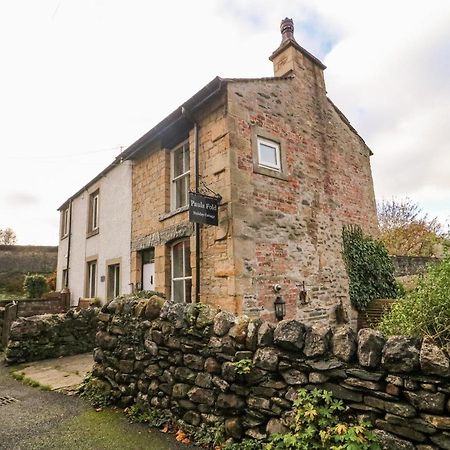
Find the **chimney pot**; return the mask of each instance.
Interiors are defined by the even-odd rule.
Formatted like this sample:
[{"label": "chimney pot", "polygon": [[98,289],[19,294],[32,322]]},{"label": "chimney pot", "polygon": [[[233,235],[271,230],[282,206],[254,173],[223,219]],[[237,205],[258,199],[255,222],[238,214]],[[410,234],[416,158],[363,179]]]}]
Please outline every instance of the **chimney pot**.
[{"label": "chimney pot", "polygon": [[282,38],[282,43],[287,42],[285,41],[291,40],[295,41],[294,34],[294,25],[293,20],[289,18],[285,18],[285,19],[281,21],[280,30],[281,30]]}]

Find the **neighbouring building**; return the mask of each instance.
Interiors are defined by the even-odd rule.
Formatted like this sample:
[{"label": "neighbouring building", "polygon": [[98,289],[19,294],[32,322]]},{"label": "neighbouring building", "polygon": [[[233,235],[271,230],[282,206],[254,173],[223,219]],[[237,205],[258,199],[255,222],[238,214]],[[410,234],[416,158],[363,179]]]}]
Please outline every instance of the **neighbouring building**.
[{"label": "neighbouring building", "polygon": [[[106,236],[107,229],[113,228],[118,213],[124,219],[124,209],[113,211],[101,218],[97,249],[87,253],[83,250],[91,238],[86,233],[88,204],[96,185],[89,184],[79,213],[73,208],[76,196],[72,200],[72,218],[84,225],[84,234],[71,244],[69,268],[76,263],[78,276],[69,277],[68,285],[73,293],[89,283],[89,254],[101,255],[122,240],[124,252],[127,242],[131,267],[129,275],[132,287],[157,290],[176,301],[202,301],[233,312],[274,319],[274,301],[277,294],[286,300],[287,317],[297,317],[307,322],[335,320],[335,309],[340,304],[353,318],[348,295],[348,280],[342,256],[342,226],[349,224],[359,225],[368,233],[377,233],[376,210],[370,164],[370,150],[339,109],[327,98],[323,73],[325,66],[294,40],[292,20],[284,19],[281,26],[282,42],[270,58],[274,67],[274,77],[253,79],[216,78],[122,153],[116,160],[117,168],[124,164],[132,164],[131,192],[123,202],[129,201],[131,234],[114,234],[115,240]],[[189,191],[221,194],[218,226],[194,225],[189,221]],[[108,199],[101,187],[100,210]],[[64,262],[60,258],[57,272],[61,281]],[[276,284],[281,288],[278,294],[273,290]],[[85,217],[75,218],[83,212]],[[68,252],[61,249],[60,256]]]},{"label": "neighbouring building", "polygon": [[79,191],[60,206],[60,241],[58,249],[57,280],[57,289],[69,288],[71,292],[71,305],[77,305],[80,298],[98,298],[104,300],[111,299],[119,295],[131,292],[130,281],[131,194],[132,165],[130,161],[115,161]]}]

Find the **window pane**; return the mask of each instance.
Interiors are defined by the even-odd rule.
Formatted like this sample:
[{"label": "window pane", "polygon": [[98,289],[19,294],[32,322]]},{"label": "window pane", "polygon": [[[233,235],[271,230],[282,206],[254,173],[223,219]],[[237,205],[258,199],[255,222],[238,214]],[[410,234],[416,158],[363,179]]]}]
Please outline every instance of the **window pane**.
[{"label": "window pane", "polygon": [[181,242],[173,246],[172,255],[172,270],[173,278],[178,278],[183,277],[183,242]]},{"label": "window pane", "polygon": [[187,205],[187,187],[189,178],[190,177],[187,176],[180,178],[174,182],[174,188],[175,192],[174,193],[175,197],[174,207],[175,209]]},{"label": "window pane", "polygon": [[189,149],[189,145],[188,143],[183,146],[184,148],[184,172],[188,172],[190,169],[190,158]]},{"label": "window pane", "polygon": [[184,276],[187,277],[191,276],[190,254],[190,242],[191,241],[187,240],[185,241],[184,242],[185,249],[184,256],[184,266],[185,270],[184,272]]},{"label": "window pane", "polygon": [[184,280],[174,280],[172,284],[173,290],[173,301],[178,303],[183,302],[184,302]]},{"label": "window pane", "polygon": [[191,301],[192,280],[190,279],[186,279],[185,282],[185,300],[187,303],[191,303],[192,299]]},{"label": "window pane", "polygon": [[259,142],[259,150],[260,162],[261,164],[266,165],[277,167],[279,166],[278,157],[276,148],[265,144],[266,143]]},{"label": "window pane", "polygon": [[179,148],[173,152],[173,165],[174,163],[173,170],[173,176],[174,178],[184,173],[183,166],[183,148]]}]

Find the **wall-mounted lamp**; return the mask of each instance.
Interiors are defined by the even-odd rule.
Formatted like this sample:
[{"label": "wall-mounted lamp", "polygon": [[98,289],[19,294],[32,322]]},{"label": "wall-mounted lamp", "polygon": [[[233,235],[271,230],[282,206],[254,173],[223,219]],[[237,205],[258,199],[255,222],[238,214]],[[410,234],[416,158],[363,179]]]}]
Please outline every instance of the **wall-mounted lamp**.
[{"label": "wall-mounted lamp", "polygon": [[278,295],[275,300],[274,302],[275,314],[276,319],[279,321],[283,320],[286,314],[286,304],[283,298],[279,295]]},{"label": "wall-mounted lamp", "polygon": [[279,295],[280,290],[281,292],[281,287],[279,284],[275,284],[273,287],[274,292],[278,294],[274,302],[274,304],[275,316],[278,321],[282,321],[286,314],[286,304],[284,300],[281,295]]}]

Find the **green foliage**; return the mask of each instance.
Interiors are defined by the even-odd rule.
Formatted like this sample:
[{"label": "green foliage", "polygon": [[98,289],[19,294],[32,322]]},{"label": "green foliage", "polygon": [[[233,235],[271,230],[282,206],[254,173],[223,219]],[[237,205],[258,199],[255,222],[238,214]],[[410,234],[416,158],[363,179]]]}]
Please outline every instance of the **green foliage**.
[{"label": "green foliage", "polygon": [[264,445],[260,442],[254,439],[250,439],[246,438],[239,442],[235,443],[226,443],[226,444],[222,446],[221,450],[262,450]]},{"label": "green foliage", "polygon": [[92,375],[92,373],[88,373],[82,382],[78,390],[80,397],[86,398],[94,407],[99,408],[107,406],[112,403],[111,387],[108,383],[97,378]]},{"label": "green foliage", "polygon": [[202,424],[198,427],[194,427],[192,426],[186,429],[185,425],[182,426],[183,430],[187,431],[187,434],[192,441],[198,446],[209,449],[214,449],[221,445],[225,438],[224,424],[222,423],[216,425],[208,425]]},{"label": "green foliage", "polygon": [[342,401],[333,399],[332,394],[328,391],[316,389],[309,391],[305,389],[299,389],[297,398],[294,402],[294,410],[295,414],[289,432],[284,434],[274,434],[265,449],[270,450],[308,450],[312,449],[341,450],[382,450],[377,442],[375,434],[369,430],[369,423],[349,424],[340,420],[339,416],[345,410]]},{"label": "green foliage", "polygon": [[157,428],[161,427],[170,421],[170,416],[166,410],[148,407],[144,407],[143,405],[139,404],[135,404],[125,409],[125,413],[132,422],[145,423],[152,427]]},{"label": "green foliage", "polygon": [[350,299],[354,307],[358,310],[365,310],[371,300],[379,298],[397,298],[399,294],[399,288],[393,275],[394,270],[392,262],[382,242],[369,236],[365,236],[359,227],[344,227],[342,232],[343,240],[343,255],[349,278]]},{"label": "green foliage", "polygon": [[27,274],[24,279],[24,283],[23,285],[26,295],[30,298],[41,298],[44,293],[48,291],[48,285],[47,280],[45,276],[40,274]]},{"label": "green foliage", "polygon": [[236,372],[239,374],[248,374],[251,370],[253,367],[253,362],[250,358],[245,358],[238,361],[233,362],[234,367],[236,368]]},{"label": "green foliage", "polygon": [[382,319],[379,329],[387,335],[398,335],[398,334],[421,337],[430,337],[450,353],[450,255],[446,255],[440,263],[429,265],[427,274],[418,282],[416,289],[406,294],[405,298],[401,299],[394,303],[391,310]]}]

